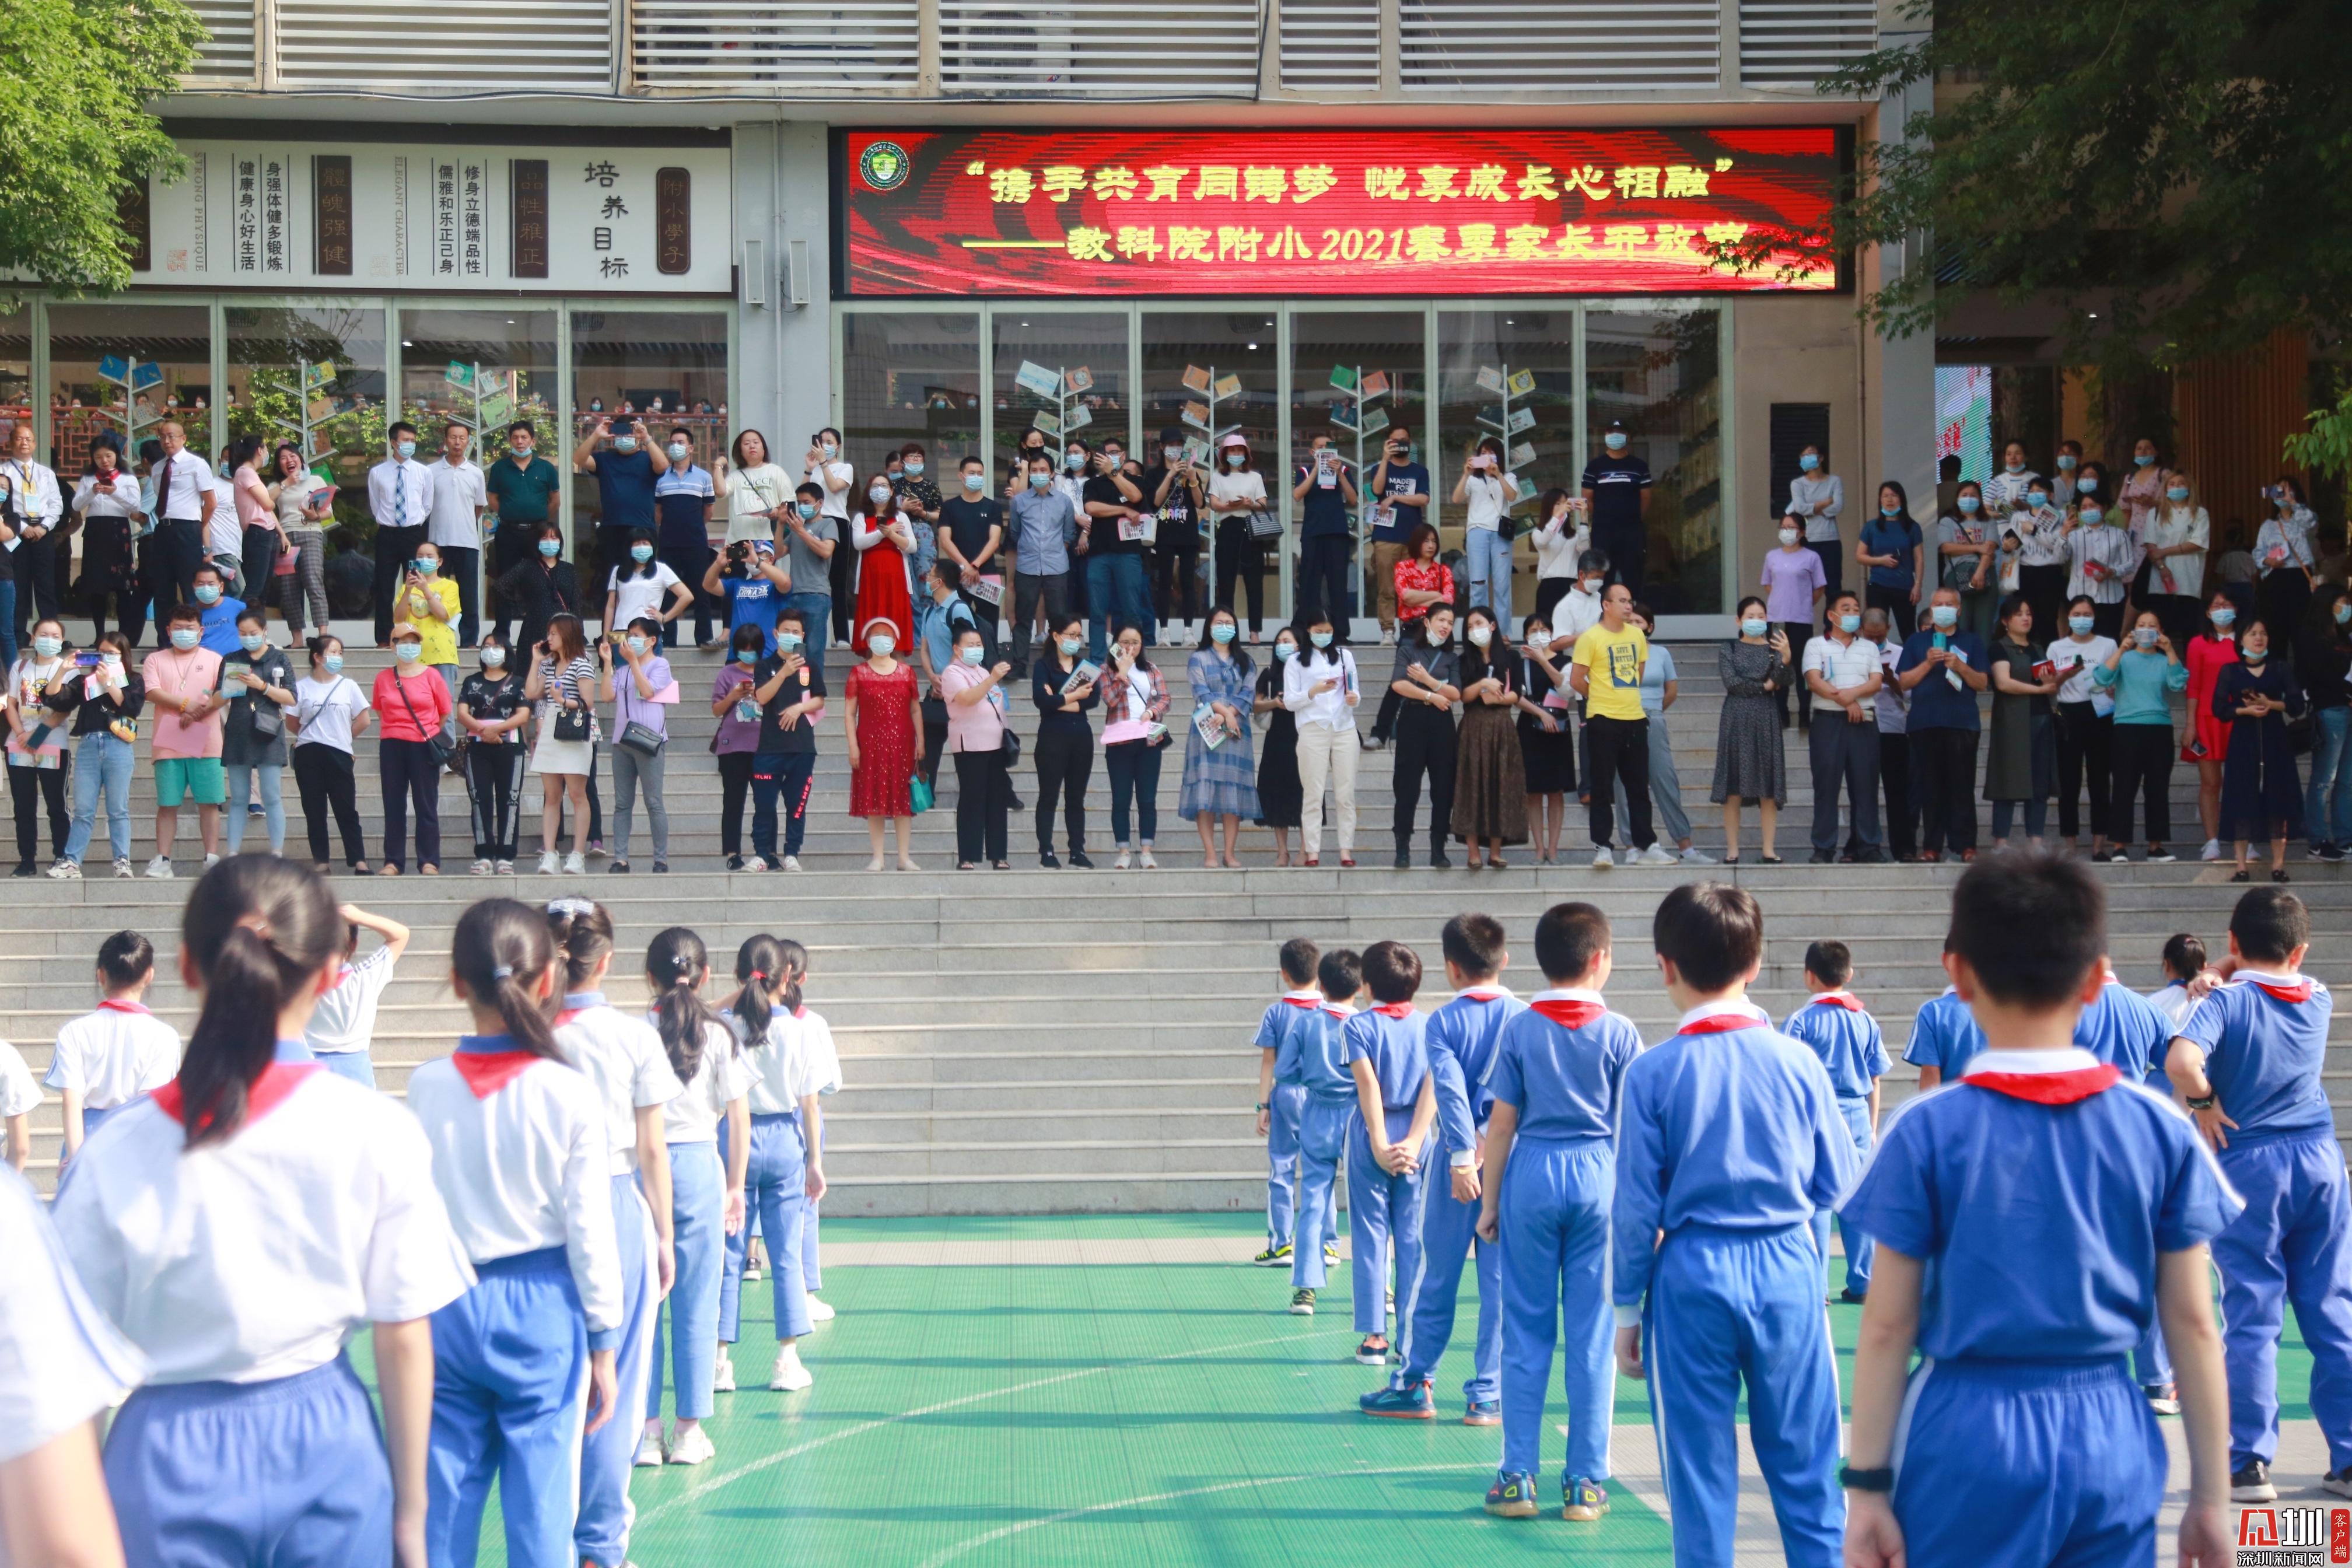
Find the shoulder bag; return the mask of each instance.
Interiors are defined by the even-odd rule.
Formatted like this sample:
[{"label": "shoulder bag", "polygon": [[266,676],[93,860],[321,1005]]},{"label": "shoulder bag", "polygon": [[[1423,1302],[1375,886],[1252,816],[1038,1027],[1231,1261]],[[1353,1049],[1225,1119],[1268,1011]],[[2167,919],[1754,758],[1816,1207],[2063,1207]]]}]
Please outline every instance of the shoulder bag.
[{"label": "shoulder bag", "polygon": [[394,675],[395,688],[412,721],[423,736],[436,768],[446,768],[454,752],[453,745],[437,731],[425,727],[415,710],[405,689],[406,683]]},{"label": "shoulder bag", "polygon": [[[614,743],[641,757],[649,758],[658,754],[667,743],[666,732],[632,719],[625,721]],[[623,691],[623,701],[635,700],[634,697],[617,685],[618,677],[616,672],[616,691]]]},{"label": "shoulder bag", "polygon": [[[552,725],[551,738],[560,742],[584,742],[592,739],[591,716],[586,705],[576,708],[562,705],[560,699]],[[573,696],[578,696],[577,683],[572,681],[568,671],[558,679],[559,688],[570,684]]]}]

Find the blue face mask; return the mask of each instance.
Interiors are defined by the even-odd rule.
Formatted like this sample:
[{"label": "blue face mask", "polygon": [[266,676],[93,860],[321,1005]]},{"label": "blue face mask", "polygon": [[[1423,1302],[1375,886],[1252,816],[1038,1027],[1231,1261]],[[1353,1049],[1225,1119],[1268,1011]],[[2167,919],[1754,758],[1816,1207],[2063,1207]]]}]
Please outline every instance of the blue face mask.
[{"label": "blue face mask", "polygon": [[1287,643],[1278,643],[1274,646],[1273,652],[1277,662],[1285,662],[1291,658],[1297,651],[1295,645]]},{"label": "blue face mask", "polygon": [[2104,520],[2104,511],[2096,507],[2085,506],[2078,510],[2078,519],[2084,525],[2096,525]]},{"label": "blue face mask", "polygon": [[552,559],[561,553],[562,546],[560,540],[545,539],[539,542],[537,548],[540,554],[545,558]]},{"label": "blue face mask", "polygon": [[1080,638],[1062,638],[1057,640],[1057,647],[1064,656],[1076,658],[1084,647],[1084,641]]},{"label": "blue face mask", "polygon": [[343,655],[339,654],[327,654],[321,659],[321,668],[331,675],[341,673],[344,666]]},{"label": "blue face mask", "polygon": [[415,569],[421,574],[428,575],[437,574],[438,559],[417,558],[415,563]]},{"label": "blue face mask", "polygon": [[184,651],[195,647],[201,640],[201,631],[193,628],[180,627],[173,630],[170,638],[174,647]]},{"label": "blue face mask", "polygon": [[404,461],[413,458],[415,450],[415,442],[408,440],[402,440],[396,444],[396,452],[399,458]]},{"label": "blue face mask", "polygon": [[2048,506],[2050,497],[2046,490],[2034,489],[2028,492],[2027,498],[2031,506],[2037,509]]},{"label": "blue face mask", "polygon": [[1604,436],[1604,446],[1612,452],[1623,450],[1628,443],[1628,436],[1622,432],[1611,432]]},{"label": "blue face mask", "polygon": [[796,651],[803,646],[803,637],[797,633],[779,631],[776,635],[776,645],[780,650],[788,652]]},{"label": "blue face mask", "polygon": [[1211,628],[1211,635],[1213,641],[1220,645],[1228,645],[1234,639],[1235,628],[1232,624],[1217,624]]},{"label": "blue face mask", "polygon": [[2056,467],[2062,472],[2071,471],[2076,468],[2078,459],[2071,455],[2061,455],[2056,460]]},{"label": "blue face mask", "polygon": [[1040,491],[1047,489],[1053,483],[1051,474],[1032,469],[1028,477],[1028,481],[1033,489]]},{"label": "blue face mask", "polygon": [[635,436],[622,436],[614,437],[614,447],[617,451],[624,454],[635,453],[637,444]]},{"label": "blue face mask", "polygon": [[1801,470],[1810,473],[1818,469],[1821,462],[1819,456],[1811,453],[1806,453],[1800,456],[1799,460]]},{"label": "blue face mask", "polygon": [[506,650],[494,646],[483,647],[480,654],[480,666],[486,671],[496,671],[503,668],[506,661]]},{"label": "blue face mask", "polygon": [[2334,607],[2333,616],[2336,624],[2343,625],[2352,621],[2352,605],[2339,603]]},{"label": "blue face mask", "polygon": [[2151,454],[2140,454],[2135,453],[2133,459],[2136,467],[2146,467],[2155,462],[2155,457]]},{"label": "blue face mask", "polygon": [[[56,658],[62,647],[61,639],[55,637],[37,637],[32,639],[34,651],[37,658],[45,659]],[[257,637],[247,639],[247,646],[249,651],[256,649],[264,639]]]},{"label": "blue face mask", "polygon": [[964,664],[976,667],[982,663],[985,653],[985,648],[978,645],[969,645],[958,650],[958,656]]},{"label": "blue face mask", "polygon": [[625,646],[629,654],[642,656],[646,650],[646,639],[641,636],[634,636],[625,638]]},{"label": "blue face mask", "polygon": [[[240,646],[247,654],[259,654],[267,645],[267,637],[257,633],[240,636]],[[36,650],[45,657],[52,656],[56,650],[54,645],[47,650],[40,649],[39,643],[53,639],[36,639]]]},{"label": "blue face mask", "polygon": [[1315,631],[1309,633],[1312,645],[1318,649],[1328,648],[1333,640],[1333,633],[1322,631]]},{"label": "blue face mask", "polygon": [[1957,607],[1948,605],[1937,605],[1932,607],[1931,617],[1934,626],[1940,629],[1948,630],[1957,624]]},{"label": "blue face mask", "polygon": [[758,647],[736,648],[733,657],[737,662],[748,665],[756,664],[761,655]]},{"label": "blue face mask", "polygon": [[1859,630],[1861,623],[1861,616],[1853,614],[1840,616],[1838,622],[1840,631],[1849,636],[1856,634]]},{"label": "blue face mask", "polygon": [[2183,486],[2168,487],[2166,493],[2168,500],[2175,503],[2186,502],[2189,497],[2189,489]]},{"label": "blue face mask", "polygon": [[629,552],[632,560],[641,563],[651,560],[655,552],[654,547],[647,544],[638,544],[631,546]]},{"label": "blue face mask", "polygon": [[1959,511],[1964,515],[1975,515],[1979,509],[1980,501],[1979,497],[1972,495],[1964,495],[1958,498],[1957,502]]},{"label": "blue face mask", "polygon": [[2213,610],[2210,614],[2210,620],[2216,627],[2226,629],[2233,625],[2235,620],[2235,608],[2225,607]]},{"label": "blue face mask", "polygon": [[796,510],[800,517],[804,521],[812,520],[815,517],[817,509],[814,503],[804,501],[796,502]]},{"label": "blue face mask", "polygon": [[1744,636],[1759,638],[1765,636],[1769,628],[1767,620],[1758,618],[1748,618],[1741,621],[1741,630]]},{"label": "blue face mask", "polygon": [[983,475],[978,472],[967,472],[962,476],[963,487],[968,492],[977,493],[983,486]]},{"label": "blue face mask", "polygon": [[1230,468],[1238,468],[1242,467],[1246,459],[1246,454],[1236,451],[1227,454],[1226,460]]},{"label": "blue face mask", "polygon": [[1901,516],[1902,512],[1899,507],[1882,505],[1882,517],[1891,520]]},{"label": "blue face mask", "polygon": [[2091,616],[2071,616],[2068,619],[2069,629],[2078,637],[2089,635],[2094,630],[2095,621]]},{"label": "blue face mask", "polygon": [[1067,471],[1076,472],[1082,468],[1086,460],[1084,452],[1070,452],[1065,456],[1065,465]]},{"label": "blue face mask", "polygon": [[404,664],[415,662],[421,658],[421,644],[415,642],[402,642],[395,644],[394,650],[397,660]]},{"label": "blue face mask", "polygon": [[922,459],[910,458],[904,461],[902,468],[904,475],[910,478],[919,477],[924,472],[925,465]]},{"label": "blue face mask", "polygon": [[194,589],[194,595],[198,603],[209,605],[220,600],[222,591],[218,586],[208,584],[196,584]]}]

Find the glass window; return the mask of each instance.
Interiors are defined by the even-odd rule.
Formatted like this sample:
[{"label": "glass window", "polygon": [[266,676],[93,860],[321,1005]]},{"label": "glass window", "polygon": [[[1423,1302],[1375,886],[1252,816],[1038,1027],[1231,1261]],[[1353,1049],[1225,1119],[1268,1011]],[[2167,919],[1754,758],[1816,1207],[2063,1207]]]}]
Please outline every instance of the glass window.
[{"label": "glass window", "polygon": [[[572,311],[572,411],[583,433],[606,418],[617,432],[626,418],[642,419],[649,442],[665,445],[671,427],[685,426],[693,436],[697,461],[706,467],[728,441],[728,316],[723,312],[577,310]],[[601,489],[593,475],[581,475],[572,485],[574,558],[585,582],[602,582],[613,563],[598,558],[593,546],[604,510]]]},{"label": "glass window", "polygon": [[1586,314],[1587,414],[1592,451],[1601,451],[1601,434],[1612,420],[1622,420],[1630,438],[1627,451],[1649,463],[1654,487],[1645,520],[1646,552],[1640,596],[1659,615],[1724,614],[1731,607],[1725,595],[1726,513],[1722,480],[1722,429],[1718,311],[1704,307],[1685,311],[1626,312],[1594,310]]},{"label": "glass window", "polygon": [[[1520,499],[1510,514],[1525,527],[1536,516],[1536,498],[1552,486],[1574,487],[1582,466],[1576,449],[1572,310],[1521,307],[1440,312],[1439,428],[1433,438],[1434,452],[1423,455],[1438,500],[1437,520],[1448,551],[1460,545],[1465,509],[1449,499],[1475,443],[1491,436],[1503,443],[1505,470],[1517,479]],[[1532,609],[1537,586],[1531,545],[1521,543],[1514,550],[1513,602],[1515,615]]]},{"label": "glass window", "polygon": [[[1254,470],[1273,473],[1267,494],[1279,506],[1283,453],[1278,444],[1279,392],[1276,317],[1272,308],[1242,308],[1213,310],[1144,311],[1140,318],[1143,379],[1142,430],[1150,439],[1172,426],[1202,443],[1238,431],[1251,446]],[[1278,587],[1280,552],[1251,544],[1246,518],[1234,513],[1220,528],[1224,550],[1202,552],[1202,566],[1208,569],[1211,602],[1236,605],[1247,634],[1255,636],[1265,620],[1265,605],[1271,598],[1276,623],[1287,617]]]},{"label": "glass window", "polygon": [[[1301,462],[1314,435],[1327,435],[1358,478],[1378,466],[1388,431],[1401,425],[1419,438],[1426,435],[1425,312],[1417,310],[1292,311],[1292,463]],[[1361,595],[1358,574],[1369,562],[1369,553],[1359,546],[1356,564],[1348,576],[1353,590]],[[1360,510],[1355,521],[1359,542],[1369,534],[1369,525]],[[1360,595],[1349,613],[1366,615]],[[1292,479],[1286,468],[1282,480],[1286,494]],[[1292,503],[1292,521],[1299,521]]]},{"label": "glass window", "polygon": [[1129,316],[1126,311],[1071,312],[1024,310],[1016,305],[994,311],[991,395],[995,408],[992,468],[1002,489],[1010,484],[1010,462],[1030,429],[1043,431],[1048,448],[1058,454],[1074,436],[1095,445],[1114,437],[1133,446],[1132,398],[1129,382]]},{"label": "glass window", "polygon": [[226,311],[229,435],[259,435],[271,446],[293,444],[337,485],[337,521],[348,523],[367,521],[365,471],[383,453],[387,389],[383,312],[380,307],[320,303],[298,307],[230,307]]},{"label": "glass window", "polygon": [[570,444],[560,438],[564,424],[556,389],[557,320],[553,310],[470,310],[423,308],[402,311],[402,417],[421,429],[420,449],[429,455],[437,444],[430,429],[453,419],[468,424],[509,425],[520,416],[532,420],[541,449],[559,460]]},{"label": "glass window", "polygon": [[[89,438],[100,426],[121,430],[128,422],[135,443],[155,434],[154,426],[170,418],[183,425],[189,450],[211,457],[210,310],[203,305],[143,305],[53,304],[47,310],[52,408],[60,408],[52,444],[58,470],[79,473],[87,461]],[[126,410],[124,386],[102,377],[100,368],[117,358],[138,384]]]},{"label": "glass window", "polygon": [[[0,419],[17,420],[29,417],[33,408],[33,390],[31,383],[31,329],[29,310],[20,310],[13,313],[0,313]],[[60,397],[52,401],[53,413],[61,419],[66,405]]]},{"label": "glass window", "polygon": [[[887,454],[911,442],[921,442],[929,454],[926,476],[937,478],[966,453],[979,451],[981,421],[980,325],[978,312],[856,311],[841,316],[843,422],[847,456],[861,476],[883,470]],[[812,431],[793,431],[770,443],[780,463],[797,477]]]}]

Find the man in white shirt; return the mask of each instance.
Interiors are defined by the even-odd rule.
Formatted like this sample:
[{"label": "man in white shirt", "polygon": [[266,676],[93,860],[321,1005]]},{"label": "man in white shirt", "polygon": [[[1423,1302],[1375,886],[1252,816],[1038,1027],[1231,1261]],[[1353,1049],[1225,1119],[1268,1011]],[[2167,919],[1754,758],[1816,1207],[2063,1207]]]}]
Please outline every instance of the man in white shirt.
[{"label": "man in white shirt", "polygon": [[17,420],[0,466],[0,488],[8,491],[19,532],[12,559],[16,585],[14,627],[19,644],[26,642],[36,608],[42,616],[55,616],[59,611],[52,535],[63,514],[63,498],[54,471],[36,460],[36,435],[30,419]]},{"label": "man in white shirt", "polygon": [[153,469],[158,524],[154,536],[153,557],[155,594],[153,610],[159,627],[170,609],[183,604],[194,604],[193,584],[195,571],[205,561],[206,531],[216,505],[212,468],[203,458],[187,450],[184,428],[176,421],[166,421],[157,427],[164,455]]},{"label": "man in white shirt", "polygon": [[377,526],[373,591],[376,646],[389,648],[394,599],[404,570],[415,555],[416,547],[427,540],[433,492],[430,470],[415,458],[418,436],[413,426],[404,422],[393,425],[387,433],[393,453],[370,470],[368,484],[371,511]]},{"label": "man in white shirt", "polygon": [[1895,676],[1904,643],[1893,635],[1892,619],[1885,610],[1874,608],[1864,612],[1863,636],[1878,649],[1883,681],[1874,700],[1875,725],[1880,736],[1880,769],[1885,813],[1885,836],[1890,857],[1909,862],[1916,853],[1917,810],[1911,795],[1908,774],[1907,698]]},{"label": "man in white shirt", "polygon": [[481,518],[488,502],[485,475],[467,455],[473,431],[454,420],[445,426],[442,455],[426,468],[431,493],[427,536],[441,554],[441,576],[457,583],[460,596],[458,647],[473,647],[479,637]]},{"label": "man in white shirt", "polygon": [[1810,734],[1814,788],[1811,863],[1827,864],[1838,859],[1839,788],[1843,781],[1848,795],[1856,848],[1848,858],[1862,862],[1882,862],[1886,858],[1878,811],[1880,746],[1875,700],[1884,680],[1881,647],[1860,636],[1862,613],[1858,596],[1850,590],[1835,593],[1828,603],[1827,633],[1807,642],[1800,669],[1812,699],[1814,717]]}]

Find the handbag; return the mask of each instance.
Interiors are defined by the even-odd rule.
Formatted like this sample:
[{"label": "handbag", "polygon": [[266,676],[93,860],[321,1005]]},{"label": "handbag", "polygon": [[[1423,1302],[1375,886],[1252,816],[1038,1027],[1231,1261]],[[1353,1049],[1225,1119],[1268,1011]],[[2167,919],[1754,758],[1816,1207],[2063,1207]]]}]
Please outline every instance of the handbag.
[{"label": "handbag", "polygon": [[930,784],[919,768],[909,777],[909,804],[912,814],[920,815],[929,810],[934,803],[934,793]]},{"label": "handbag", "polygon": [[[559,742],[583,742],[592,739],[590,710],[584,706],[576,709],[559,706],[552,721],[551,738]],[[559,688],[570,679],[566,676],[558,679]],[[577,695],[576,685],[572,691]]]},{"label": "handbag", "polygon": [[450,742],[445,739],[437,730],[426,730],[416,713],[403,682],[395,675],[394,685],[413,723],[424,737],[436,769],[446,769],[455,751]]},{"label": "handbag", "polygon": [[1247,514],[1250,531],[1253,538],[1261,542],[1276,540],[1283,537],[1284,524],[1278,515],[1271,510],[1256,510]]},{"label": "handbag", "polygon": [[626,723],[614,743],[643,757],[649,758],[659,753],[667,741],[666,734],[640,722],[633,721]]}]

